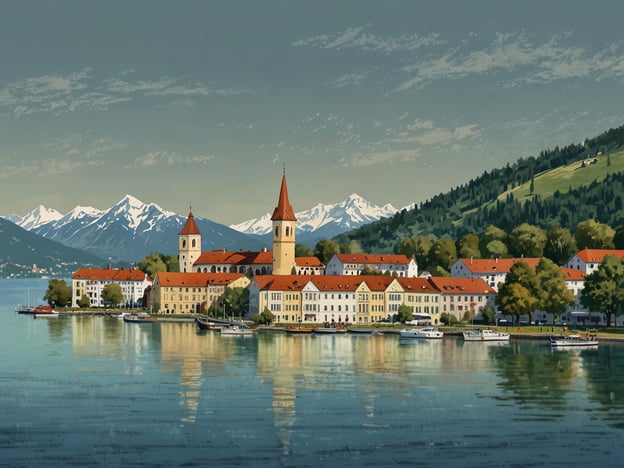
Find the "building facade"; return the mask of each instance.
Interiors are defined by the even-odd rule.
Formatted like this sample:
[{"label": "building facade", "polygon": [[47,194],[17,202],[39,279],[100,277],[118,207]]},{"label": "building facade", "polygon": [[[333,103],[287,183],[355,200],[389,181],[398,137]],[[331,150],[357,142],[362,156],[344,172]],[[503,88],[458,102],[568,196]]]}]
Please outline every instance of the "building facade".
[{"label": "building facade", "polygon": [[[237,287],[246,288],[250,281],[244,274],[236,273],[159,272],[154,280],[151,295],[151,304],[150,309],[151,313],[172,314],[188,314],[205,313],[209,307],[224,307],[222,299],[226,289]],[[224,315],[228,311],[224,309]]]},{"label": "building facade", "polygon": [[355,276],[359,275],[367,268],[398,277],[414,277],[418,276],[418,268],[414,259],[408,259],[405,255],[367,254],[335,254],[328,262],[326,266],[326,275],[340,275]]},{"label": "building facade", "polygon": [[[147,288],[152,285],[152,279],[141,271],[133,269],[103,269],[81,268],[76,271],[72,276],[72,298],[71,302],[72,306],[77,306],[84,294],[88,297],[90,302],[90,307],[118,306],[139,307],[143,306],[143,299]],[[120,304],[108,304],[102,298],[102,292],[105,286],[113,283],[118,284],[121,288],[123,299]]]}]

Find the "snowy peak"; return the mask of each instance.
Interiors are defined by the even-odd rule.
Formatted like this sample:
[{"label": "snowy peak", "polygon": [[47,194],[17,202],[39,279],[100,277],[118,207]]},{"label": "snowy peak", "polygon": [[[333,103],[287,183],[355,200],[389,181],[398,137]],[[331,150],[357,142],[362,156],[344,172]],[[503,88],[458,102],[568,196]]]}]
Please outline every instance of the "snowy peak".
[{"label": "snowy peak", "polygon": [[63,216],[61,213],[54,209],[49,209],[41,205],[40,205],[22,218],[14,222],[24,229],[29,230],[35,229],[44,224],[58,220]]},{"label": "snowy peak", "polygon": [[[322,228],[326,231],[337,234],[377,220],[382,218],[391,216],[397,212],[396,208],[389,204],[380,207],[366,200],[357,194],[352,193],[343,202],[334,204],[319,204],[307,210],[296,213],[298,231],[310,233]],[[270,216],[268,213],[261,217],[230,226],[234,229],[247,234],[264,235],[270,232],[272,228]]]}]

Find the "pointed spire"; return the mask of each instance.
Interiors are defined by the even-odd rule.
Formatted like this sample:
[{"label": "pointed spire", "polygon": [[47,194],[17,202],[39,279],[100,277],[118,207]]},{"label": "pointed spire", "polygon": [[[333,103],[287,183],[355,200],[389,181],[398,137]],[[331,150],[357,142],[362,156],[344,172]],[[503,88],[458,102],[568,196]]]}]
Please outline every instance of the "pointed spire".
[{"label": "pointed spire", "polygon": [[294,211],[289,201],[286,181],[285,166],[284,166],[280,192],[277,206],[275,209],[271,218],[272,221],[277,220],[296,221]]},{"label": "pointed spire", "polygon": [[192,211],[190,211],[186,222],[182,229],[179,233],[179,235],[200,235],[200,232],[195,222],[194,217],[192,213]]}]

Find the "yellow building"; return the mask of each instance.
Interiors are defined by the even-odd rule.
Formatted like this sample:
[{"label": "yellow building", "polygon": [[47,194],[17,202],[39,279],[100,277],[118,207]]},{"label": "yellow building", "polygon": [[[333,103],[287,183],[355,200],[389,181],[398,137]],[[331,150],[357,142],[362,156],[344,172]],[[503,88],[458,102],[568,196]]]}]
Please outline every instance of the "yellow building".
[{"label": "yellow building", "polygon": [[154,280],[151,298],[151,313],[178,314],[184,314],[201,313],[212,305],[218,305],[227,287],[233,288],[238,287],[244,288],[248,286],[250,281],[244,274],[236,273],[207,273],[189,272],[185,273],[171,272],[159,272]]}]

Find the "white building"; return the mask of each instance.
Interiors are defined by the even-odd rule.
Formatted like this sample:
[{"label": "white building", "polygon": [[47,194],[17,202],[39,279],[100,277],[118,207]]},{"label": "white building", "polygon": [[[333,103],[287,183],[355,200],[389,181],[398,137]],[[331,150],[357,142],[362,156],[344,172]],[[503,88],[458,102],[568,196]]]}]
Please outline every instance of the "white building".
[{"label": "white building", "polygon": [[406,255],[366,254],[336,254],[327,262],[326,271],[326,275],[360,275],[362,271],[368,268],[399,277],[418,277],[418,268],[414,259],[408,259]]},{"label": "white building", "polygon": [[133,307],[142,306],[145,290],[152,285],[152,279],[140,270],[118,269],[101,269],[81,268],[74,273],[72,277],[72,298],[71,305],[76,307],[84,294],[89,297],[91,307],[101,307],[110,304],[105,304],[102,298],[102,291],[106,285],[116,283],[121,287],[123,296],[122,303],[112,305],[127,305]]}]

